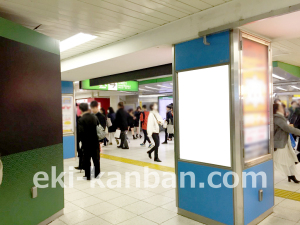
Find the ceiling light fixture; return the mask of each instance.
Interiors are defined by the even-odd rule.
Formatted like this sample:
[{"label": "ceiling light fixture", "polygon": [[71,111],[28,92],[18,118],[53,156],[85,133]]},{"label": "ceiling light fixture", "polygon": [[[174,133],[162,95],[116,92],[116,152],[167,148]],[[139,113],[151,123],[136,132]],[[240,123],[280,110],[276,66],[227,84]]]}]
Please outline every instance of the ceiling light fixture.
[{"label": "ceiling light fixture", "polygon": [[139,88],[139,91],[143,91],[154,92],[152,90],[148,90]]},{"label": "ceiling light fixture", "polygon": [[275,74],[272,74],[273,77],[281,80],[286,80],[286,79]]},{"label": "ceiling light fixture", "polygon": [[160,90],[160,89],[147,86],[144,87],[146,88],[158,90]]},{"label": "ceiling light fixture", "polygon": [[299,88],[295,86],[291,86],[292,88],[300,90],[300,88]]},{"label": "ceiling light fixture", "polygon": [[157,86],[167,88],[171,88],[173,87],[169,87],[161,85],[157,85]]},{"label": "ceiling light fixture", "polygon": [[275,87],[280,90],[287,91],[287,90],[280,87]]},{"label": "ceiling light fixture", "polygon": [[67,50],[75,47],[79,45],[83,44],[96,38],[98,37],[88,34],[83,33],[79,33],[66,39],[60,42],[60,52],[63,52]]}]

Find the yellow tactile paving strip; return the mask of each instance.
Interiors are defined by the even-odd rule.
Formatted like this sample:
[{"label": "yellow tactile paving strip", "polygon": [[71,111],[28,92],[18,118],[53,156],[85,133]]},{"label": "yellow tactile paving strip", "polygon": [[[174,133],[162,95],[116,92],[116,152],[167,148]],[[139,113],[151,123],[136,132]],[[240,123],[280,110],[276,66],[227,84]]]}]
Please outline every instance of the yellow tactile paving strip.
[{"label": "yellow tactile paving strip", "polygon": [[278,197],[284,198],[297,201],[300,201],[300,193],[296,192],[289,191],[280,189],[275,189],[275,196]]},{"label": "yellow tactile paving strip", "polygon": [[125,163],[131,164],[144,167],[149,167],[149,168],[158,170],[166,172],[175,172],[175,169],[171,167],[163,166],[151,163],[144,162],[142,161],[134,160],[126,158],[119,157],[105,154],[100,153],[102,154],[99,155],[103,158],[110,159],[110,160],[119,161]]},{"label": "yellow tactile paving strip", "polygon": [[[166,172],[175,172],[175,169],[171,167],[163,166],[155,164],[145,162],[126,158],[120,157],[104,154],[101,153],[101,157],[104,158],[112,160],[130,164],[145,167],[149,167],[149,168],[158,170]],[[275,189],[275,196],[287,199],[298,201],[300,201],[300,193],[296,192],[289,191],[280,189]]]}]

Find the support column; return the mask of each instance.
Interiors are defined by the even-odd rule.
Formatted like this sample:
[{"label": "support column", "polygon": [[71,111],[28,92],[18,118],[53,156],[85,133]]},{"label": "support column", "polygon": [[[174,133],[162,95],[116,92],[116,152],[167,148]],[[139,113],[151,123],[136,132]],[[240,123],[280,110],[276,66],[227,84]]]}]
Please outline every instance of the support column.
[{"label": "support column", "polygon": [[113,107],[114,110],[117,110],[117,104],[119,103],[120,99],[121,98],[117,95],[113,96],[110,96],[110,106]]},{"label": "support column", "polygon": [[[174,69],[173,73],[175,105],[175,162],[178,185],[177,186],[177,198],[178,214],[182,215],[209,225],[222,224],[232,225],[257,224],[272,212],[274,201],[273,164],[272,155],[273,149],[272,92],[272,65],[269,42],[261,38],[240,31],[235,29],[209,35],[205,37],[174,45]],[[186,121],[190,112],[189,106],[192,106],[197,118],[191,123]],[[194,101],[194,96],[209,96],[209,98],[204,98],[199,102]],[[217,102],[216,106],[208,109],[213,101]],[[197,140],[197,143],[189,144],[191,140]]]}]

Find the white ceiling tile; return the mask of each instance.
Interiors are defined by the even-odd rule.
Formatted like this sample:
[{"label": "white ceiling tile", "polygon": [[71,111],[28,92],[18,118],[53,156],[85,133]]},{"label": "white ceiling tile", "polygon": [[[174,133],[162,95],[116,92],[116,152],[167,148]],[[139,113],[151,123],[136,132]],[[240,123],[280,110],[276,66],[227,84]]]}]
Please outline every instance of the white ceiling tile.
[{"label": "white ceiling tile", "polygon": [[177,18],[177,19],[180,18],[184,17],[190,14],[190,13],[183,12],[182,10],[177,10],[179,9],[172,8],[172,6],[166,5],[156,2],[148,0],[126,0],[128,1],[136,4],[145,6],[146,7],[162,13],[170,15]]},{"label": "white ceiling tile", "polygon": [[209,4],[199,0],[180,0],[180,2],[182,2],[186,4],[194,7],[200,10],[204,10],[212,7],[213,6]]},{"label": "white ceiling tile", "polygon": [[225,0],[200,0],[206,3],[214,6],[222,4],[226,2]]},{"label": "white ceiling tile", "polygon": [[195,13],[226,1],[227,0],[130,0],[0,0],[0,16],[13,21],[31,29],[41,25],[36,31],[52,37],[59,40],[63,40],[81,32],[99,36],[96,39],[61,53],[61,58],[63,59],[77,55],[91,50],[132,36],[187,16],[188,15]]}]

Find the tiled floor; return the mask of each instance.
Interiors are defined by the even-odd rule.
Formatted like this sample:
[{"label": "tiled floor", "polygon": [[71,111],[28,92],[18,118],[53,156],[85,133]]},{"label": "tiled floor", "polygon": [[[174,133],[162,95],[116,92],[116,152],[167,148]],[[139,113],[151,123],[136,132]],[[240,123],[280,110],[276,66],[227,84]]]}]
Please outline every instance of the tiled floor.
[{"label": "tiled floor", "polygon": [[[169,141],[169,143],[167,144],[161,144],[159,148],[159,158],[160,158],[162,162],[161,163],[157,163],[152,160],[149,159],[147,153],[145,153],[149,150],[148,145],[149,147],[148,141],[144,147],[140,146],[144,139],[138,139],[134,140],[132,139],[132,135],[129,135],[129,139],[130,141],[129,145],[130,149],[128,150],[116,149],[116,143],[117,142],[113,141],[113,145],[109,145],[105,147],[103,147],[103,151],[102,153],[121,157],[128,158],[145,162],[148,162],[158,164],[165,166],[174,167],[174,141]],[[162,143],[164,140],[164,135],[163,131],[160,135],[160,142]],[[153,140],[152,143],[154,144]]]},{"label": "tiled floor", "polygon": [[[81,180],[83,173],[72,170],[72,167],[77,166],[77,162],[73,159],[69,159],[64,161],[65,172],[74,172],[74,188],[68,187],[71,175],[66,174],[65,179],[65,207],[63,216],[51,223],[51,225],[63,225],[67,224],[86,225],[110,225],[114,224],[123,225],[153,225],[157,224],[170,225],[201,225],[201,223],[196,222],[181,216],[177,215],[177,209],[175,203],[175,189],[171,187],[165,188],[160,185],[156,188],[145,188],[144,185],[145,176],[143,167],[102,158],[101,161],[101,171],[106,173],[99,179],[104,183],[105,187],[96,186],[92,188],[92,181]],[[279,197],[275,197],[275,202],[274,213],[259,224],[261,225],[300,225],[300,202]],[[139,146],[141,140],[131,140],[130,145],[130,150],[120,150],[113,146],[104,147],[103,153],[121,157],[133,159],[145,162],[155,163],[148,158],[146,152],[148,148]],[[173,167],[174,163],[173,143],[172,142],[167,145],[162,145],[160,149],[160,159],[163,161],[161,165]],[[300,184],[288,183],[285,177],[275,172],[275,187],[281,189],[298,192],[300,192]],[[108,181],[108,172],[118,172],[122,175],[120,188],[107,187]],[[125,188],[126,180],[124,176],[126,172],[133,172],[135,171],[139,172],[140,176],[139,182],[142,186],[139,188],[135,187],[136,182],[133,178],[126,181],[130,188]],[[149,172],[157,172],[161,179],[164,172],[158,170],[150,169]],[[149,179],[149,183],[153,185],[154,179],[153,177]],[[117,182],[111,184],[117,184]]]}]

